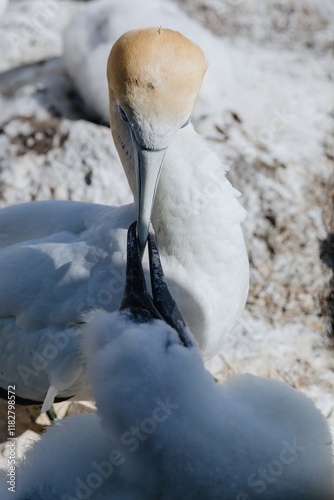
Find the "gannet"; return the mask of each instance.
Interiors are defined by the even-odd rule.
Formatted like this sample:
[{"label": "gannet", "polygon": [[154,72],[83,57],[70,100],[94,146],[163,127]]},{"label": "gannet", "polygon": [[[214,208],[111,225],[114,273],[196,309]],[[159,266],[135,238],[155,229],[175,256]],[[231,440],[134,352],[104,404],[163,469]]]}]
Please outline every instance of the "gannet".
[{"label": "gannet", "polygon": [[216,383],[205,367],[195,342],[166,286],[154,235],[150,234],[149,240],[152,298],[146,287],[135,226],[131,225],[128,234],[127,284],[119,312],[98,311],[94,320],[88,319],[82,333],[84,351],[98,412],[68,417],[48,430],[26,455],[14,472],[0,474],[0,491],[2,500],[12,499],[14,484],[16,500],[68,500],[81,499],[102,500],[155,500],[159,498],[166,500],[246,500],[263,497],[267,500],[329,500],[333,498],[333,467],[331,439],[326,420],[306,396],[280,381],[246,375],[234,376],[221,385]]},{"label": "gannet", "polygon": [[[126,231],[132,221],[138,220],[138,238],[143,253],[150,219],[156,232],[168,283],[206,359],[218,353],[243,310],[248,292],[248,259],[241,227],[245,212],[238,201],[239,192],[232,187],[218,158],[193,128],[190,117],[199,92],[207,65],[202,50],[178,32],[159,27],[127,32],[119,38],[111,50],[107,67],[110,105],[110,121],[113,138],[134,196],[134,204],[116,207],[69,201],[44,201],[11,206],[0,210],[0,386],[6,398],[8,385],[15,385],[18,402],[44,402],[42,410],[46,411],[54,400],[73,397],[84,399],[90,397],[84,360],[80,354],[82,315],[103,308],[109,312],[117,310],[123,293],[126,256]],[[143,262],[147,269],[147,256]]]}]

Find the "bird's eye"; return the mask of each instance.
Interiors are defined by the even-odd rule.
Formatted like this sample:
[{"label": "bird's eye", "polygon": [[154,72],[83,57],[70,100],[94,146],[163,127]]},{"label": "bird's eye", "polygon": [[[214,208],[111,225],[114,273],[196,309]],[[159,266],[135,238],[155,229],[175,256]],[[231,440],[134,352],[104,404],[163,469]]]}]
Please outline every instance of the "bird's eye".
[{"label": "bird's eye", "polygon": [[185,127],[190,123],[192,116],[190,115],[186,122],[180,127],[183,128]]},{"label": "bird's eye", "polygon": [[128,122],[128,119],[125,112],[121,106],[119,104],[118,109],[119,113],[122,119],[126,122]]}]

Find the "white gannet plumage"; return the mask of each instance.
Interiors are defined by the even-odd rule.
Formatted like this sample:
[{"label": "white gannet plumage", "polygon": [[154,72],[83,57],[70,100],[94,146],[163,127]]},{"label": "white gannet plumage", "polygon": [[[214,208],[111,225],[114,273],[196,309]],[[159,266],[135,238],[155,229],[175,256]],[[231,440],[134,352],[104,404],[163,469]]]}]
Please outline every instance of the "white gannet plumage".
[{"label": "white gannet plumage", "polygon": [[[210,373],[206,371],[198,349],[174,304],[167,295],[155,245],[151,259],[153,300],[148,298],[140,268],[140,250],[135,248],[136,234],[132,226],[129,231],[127,288],[120,312],[98,311],[94,320],[83,326],[83,344],[97,407],[97,413],[66,418],[46,432],[18,466],[16,500],[72,500],[76,498],[89,498],[93,500],[125,499],[130,500],[185,500],[190,499],[213,500],[244,500],[263,495],[266,500],[330,500],[333,496],[333,467],[331,439],[326,420],[306,396],[280,381],[246,375],[235,376],[221,385],[215,383]],[[0,493],[3,500],[11,497],[4,473],[0,479]],[[154,239],[149,239],[149,248],[153,249]]]},{"label": "white gannet plumage", "polygon": [[0,0],[0,20],[1,20],[5,13],[7,9],[8,4],[8,0]]},{"label": "white gannet plumage", "polygon": [[[117,309],[122,296],[126,255],[125,247],[126,229],[137,217],[139,237],[143,248],[150,218],[156,231],[169,285],[206,358],[217,353],[243,310],[248,290],[248,261],[241,226],[245,212],[237,200],[239,194],[229,183],[219,160],[190,124],[180,129],[187,120],[198,95],[206,64],[202,51],[179,33],[161,28],[131,31],[122,36],[112,48],[108,65],[111,127],[115,143],[135,197],[135,205],[114,207],[67,201],[52,201],[29,203],[0,209],[0,385],[4,389],[10,384],[15,384],[17,396],[31,400],[44,401],[43,411],[49,407],[55,397],[89,397],[85,369],[85,361],[79,354],[82,315],[103,308],[110,312]],[[162,166],[151,217],[151,206],[162,160]]]}]

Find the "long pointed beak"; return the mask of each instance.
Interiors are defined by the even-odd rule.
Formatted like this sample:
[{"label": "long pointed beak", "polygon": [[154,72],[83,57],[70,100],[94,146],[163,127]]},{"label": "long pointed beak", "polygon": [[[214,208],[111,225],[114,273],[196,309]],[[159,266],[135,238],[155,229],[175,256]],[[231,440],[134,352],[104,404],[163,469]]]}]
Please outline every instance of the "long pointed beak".
[{"label": "long pointed beak", "polygon": [[147,289],[141,260],[141,254],[138,242],[136,229],[138,224],[135,221],[129,228],[127,238],[127,255],[126,278],[126,282],[124,295],[118,311],[128,311],[134,320],[141,323],[150,321],[153,319],[163,319],[155,307],[153,300]]},{"label": "long pointed beak", "polygon": [[166,322],[178,332],[181,341],[185,347],[192,347],[194,344],[191,334],[187,325],[183,318],[177,305],[168,288],[164,275],[158,250],[158,246],[155,234],[151,224],[148,241],[150,267],[151,285],[154,304],[157,309]]},{"label": "long pointed beak", "polygon": [[151,215],[162,164],[166,153],[166,149],[156,151],[145,149],[139,145],[135,138],[133,137],[134,146],[137,153],[136,158],[137,197],[138,201],[137,210],[138,210],[137,217],[138,223],[137,230],[140,249],[142,254],[143,254],[147,240]]},{"label": "long pointed beak", "polygon": [[164,321],[177,331],[181,342],[186,347],[190,347],[194,345],[190,332],[167,286],[164,275],[158,251],[158,247],[155,235],[151,226],[148,239],[151,284],[153,300],[147,289],[143,270],[139,245],[136,232],[137,223],[135,222],[128,229],[126,283],[124,297],[121,303],[119,310],[128,312],[134,321],[141,323],[148,322],[154,319],[159,319]]}]

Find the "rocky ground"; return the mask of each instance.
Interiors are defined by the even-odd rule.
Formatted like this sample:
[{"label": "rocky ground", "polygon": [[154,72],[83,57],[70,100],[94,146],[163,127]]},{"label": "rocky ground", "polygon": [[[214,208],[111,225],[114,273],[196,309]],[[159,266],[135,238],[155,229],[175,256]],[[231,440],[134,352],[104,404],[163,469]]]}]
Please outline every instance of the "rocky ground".
[{"label": "rocky ground", "polygon": [[[251,264],[251,285],[248,305],[242,321],[223,354],[210,362],[210,367],[221,379],[234,372],[249,372],[283,379],[310,395],[328,418],[329,423],[334,431],[334,353],[323,331],[330,330],[333,317],[333,279],[328,257],[332,251],[329,235],[334,232],[334,89],[334,4],[330,1],[304,0],[288,0],[257,2],[250,0],[179,0],[177,4],[214,34],[231,56],[233,64],[233,83],[223,88],[216,112],[194,114],[194,123],[201,134],[205,135],[228,167],[230,181],[243,193],[242,202],[250,214],[244,226]],[[41,0],[11,0],[0,29],[0,206],[40,199],[74,199],[120,205],[132,199],[106,125],[93,121],[67,75],[62,58],[62,30],[81,2],[69,1],[53,1],[46,7]],[[35,439],[46,421],[37,427],[35,421],[39,409],[21,410],[19,416],[20,452],[30,439]],[[0,441],[6,431],[6,407],[2,406],[3,416],[0,427]],[[74,405],[69,411],[87,411],[82,406]],[[320,260],[320,246],[323,241],[323,261]],[[2,444],[3,457],[7,453]]]}]

